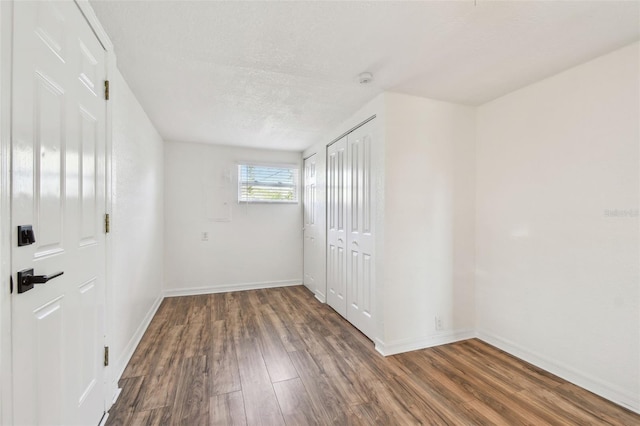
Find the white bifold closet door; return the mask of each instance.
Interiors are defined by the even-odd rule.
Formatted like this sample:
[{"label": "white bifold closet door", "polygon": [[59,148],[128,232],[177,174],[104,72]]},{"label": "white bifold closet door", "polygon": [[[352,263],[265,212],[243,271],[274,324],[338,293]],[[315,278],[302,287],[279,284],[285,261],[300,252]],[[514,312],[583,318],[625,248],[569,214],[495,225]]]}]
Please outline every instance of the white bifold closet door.
[{"label": "white bifold closet door", "polygon": [[374,215],[372,167],[372,136],[373,122],[369,121],[338,141],[328,147],[327,157],[328,209],[328,249],[327,276],[328,288],[327,301],[334,309],[369,337],[373,338],[374,324],[373,307],[375,282],[374,267]]},{"label": "white bifold closet door", "polygon": [[346,293],[346,273],[347,269],[346,262],[347,258],[346,247],[346,203],[347,199],[346,168],[346,152],[347,136],[327,147],[327,202],[328,206],[327,229],[327,303],[341,315],[347,318]]}]

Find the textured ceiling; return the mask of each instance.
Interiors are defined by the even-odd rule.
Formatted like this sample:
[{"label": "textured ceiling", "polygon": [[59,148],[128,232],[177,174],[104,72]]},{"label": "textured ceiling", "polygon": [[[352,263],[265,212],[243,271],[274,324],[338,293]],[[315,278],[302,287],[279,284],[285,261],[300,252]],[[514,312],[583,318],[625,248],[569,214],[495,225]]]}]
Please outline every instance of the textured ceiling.
[{"label": "textured ceiling", "polygon": [[[471,105],[483,103],[640,39],[639,1],[476,1],[377,2],[224,2],[202,1],[94,1],[90,2],[114,44],[119,68],[164,139],[279,149],[302,150],[317,141],[383,89]],[[374,82],[368,86],[358,85],[357,75],[365,70],[374,73]]]}]

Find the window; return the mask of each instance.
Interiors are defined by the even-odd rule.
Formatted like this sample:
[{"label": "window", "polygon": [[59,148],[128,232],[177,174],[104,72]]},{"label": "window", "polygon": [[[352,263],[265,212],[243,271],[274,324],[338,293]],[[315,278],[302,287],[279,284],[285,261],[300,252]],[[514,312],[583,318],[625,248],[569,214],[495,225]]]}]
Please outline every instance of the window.
[{"label": "window", "polygon": [[293,203],[298,203],[298,168],[294,165],[282,165],[240,164],[238,167],[238,202]]}]

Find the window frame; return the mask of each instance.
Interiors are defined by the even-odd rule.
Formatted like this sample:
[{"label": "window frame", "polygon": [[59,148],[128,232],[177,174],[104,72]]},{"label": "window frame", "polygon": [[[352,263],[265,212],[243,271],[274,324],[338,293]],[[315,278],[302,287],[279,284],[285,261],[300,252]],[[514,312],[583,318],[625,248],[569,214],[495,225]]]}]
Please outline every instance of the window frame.
[{"label": "window frame", "polygon": [[[275,163],[265,162],[243,161],[236,161],[237,171],[237,204],[299,204],[300,200],[300,165],[296,163]],[[278,169],[288,169],[294,172],[293,193],[294,199],[290,200],[266,199],[250,199],[242,197],[242,193],[243,183],[247,184],[241,180],[243,166],[244,167],[260,167]]]}]

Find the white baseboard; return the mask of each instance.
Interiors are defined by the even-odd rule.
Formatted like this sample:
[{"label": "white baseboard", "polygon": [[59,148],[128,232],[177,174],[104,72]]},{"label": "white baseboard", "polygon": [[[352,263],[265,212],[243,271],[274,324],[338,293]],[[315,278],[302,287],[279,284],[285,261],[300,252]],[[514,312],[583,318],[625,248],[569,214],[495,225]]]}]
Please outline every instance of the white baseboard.
[{"label": "white baseboard", "polygon": [[326,296],[321,292],[317,290],[316,291],[314,295],[317,300],[322,303],[326,303]]},{"label": "white baseboard", "polygon": [[118,388],[115,393],[113,397],[112,404],[115,404],[122,391],[122,388]]},{"label": "white baseboard", "polygon": [[98,426],[105,426],[109,416],[109,413],[107,412],[105,412]]},{"label": "white baseboard", "polygon": [[117,385],[122,375],[134,352],[141,340],[150,323],[157,311],[163,299],[162,295],[159,295],[145,316],[143,320],[130,340],[124,349],[121,355],[114,366],[114,370],[112,386],[116,388],[113,401],[118,397],[121,390]]},{"label": "white baseboard", "polygon": [[274,281],[236,284],[232,284],[216,286],[212,286],[172,289],[164,289],[164,297],[172,297],[198,295],[204,294],[223,293],[237,291],[252,290],[291,286],[302,285],[302,280],[286,280],[284,281]]},{"label": "white baseboard", "polygon": [[386,343],[379,339],[375,339],[375,349],[384,356],[388,356],[411,351],[447,344],[476,337],[475,336],[475,331],[470,329],[464,329],[445,332],[419,338],[415,338],[398,340]]},{"label": "white baseboard", "polygon": [[565,364],[559,362],[548,358],[532,350],[523,347],[515,343],[484,331],[477,331],[477,337],[482,340],[512,355],[551,373],[630,410],[640,414],[640,396],[594,377]]}]

